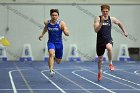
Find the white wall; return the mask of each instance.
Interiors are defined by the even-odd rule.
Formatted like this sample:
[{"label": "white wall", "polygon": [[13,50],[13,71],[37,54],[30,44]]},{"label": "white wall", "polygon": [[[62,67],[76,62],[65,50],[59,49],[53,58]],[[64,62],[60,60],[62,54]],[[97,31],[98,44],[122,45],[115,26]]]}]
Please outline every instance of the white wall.
[{"label": "white wall", "polygon": [[[69,45],[72,44],[77,44],[80,52],[83,53],[82,55],[80,55],[84,61],[89,59],[87,57],[83,57],[83,55],[84,54],[89,56],[94,58],[96,54],[96,34],[93,29],[94,14],[96,16],[101,15],[100,10],[100,5],[47,5],[26,5],[22,4],[24,5],[9,5],[8,7],[5,5],[0,5],[0,35],[2,35],[5,33],[5,29],[8,25],[9,29],[9,30],[6,34],[7,39],[8,38],[11,43],[11,45],[12,46],[8,47],[8,50],[13,53],[8,53],[8,58],[11,60],[17,60],[17,57],[13,56],[14,53],[15,54],[19,56],[21,56],[23,45],[26,43],[30,43],[32,47],[33,55],[36,61],[37,60],[42,60],[44,55],[43,49],[44,49],[48,36],[46,35],[41,43],[38,39],[38,37],[42,31],[43,22],[46,18],[48,19],[50,18],[49,14],[49,10],[52,8],[58,8],[60,12],[60,19],[66,22],[67,25],[69,29],[71,35],[64,40],[64,60],[65,60],[68,54]],[[116,60],[117,58],[118,53],[119,49],[119,45],[124,43],[128,45],[128,47],[138,47],[140,46],[139,41],[139,34],[140,36],[139,28],[140,24],[139,21],[140,11],[139,13],[140,5],[111,5],[111,8],[110,15],[116,17],[122,21],[125,27],[127,32],[132,36],[127,38],[126,38],[120,34],[117,30],[112,29],[112,36],[114,40],[114,46],[113,50],[114,54],[113,59]],[[7,19],[7,9],[8,11],[8,22]],[[135,40],[131,39],[135,38]]]},{"label": "white wall", "polygon": [[140,5],[140,0],[0,0],[0,2],[9,3],[43,3],[41,4],[47,3],[45,4],[51,3],[55,3],[53,4],[58,3],[56,4],[60,3],[58,4],[63,3],[71,3],[75,2],[80,3],[84,3],[85,5],[85,3],[100,4],[104,3],[115,4],[138,4],[139,3]]}]

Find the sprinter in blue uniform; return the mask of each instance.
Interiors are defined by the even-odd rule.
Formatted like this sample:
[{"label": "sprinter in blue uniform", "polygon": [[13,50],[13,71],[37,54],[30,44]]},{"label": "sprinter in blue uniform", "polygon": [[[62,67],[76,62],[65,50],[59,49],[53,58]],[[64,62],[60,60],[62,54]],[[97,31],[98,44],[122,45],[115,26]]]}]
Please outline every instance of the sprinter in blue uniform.
[{"label": "sprinter in blue uniform", "polygon": [[101,9],[102,15],[95,18],[94,21],[94,29],[97,34],[97,39],[96,50],[98,57],[98,80],[101,80],[102,78],[102,67],[101,69],[102,65],[103,55],[105,51],[106,48],[108,52],[109,64],[110,70],[113,71],[114,69],[114,67],[112,63],[112,54],[113,40],[111,36],[111,29],[112,23],[117,24],[120,28],[122,31],[125,37],[126,36],[127,38],[128,34],[124,29],[123,25],[122,24],[117,18],[109,16],[110,6],[106,4],[102,4],[104,5],[101,5]]},{"label": "sprinter in blue uniform", "polygon": [[69,36],[69,32],[65,23],[65,22],[62,21],[58,19],[59,17],[59,13],[58,9],[51,9],[50,12],[51,20],[45,20],[44,25],[45,23],[45,25],[44,29],[42,33],[39,37],[39,40],[41,40],[41,39],[48,30],[48,36],[49,36],[47,44],[48,45],[48,49],[49,55],[48,64],[50,71],[50,75],[53,76],[55,74],[54,69],[54,61],[55,61],[59,64],[61,61],[63,54],[63,49],[62,36],[62,32],[67,36]]}]

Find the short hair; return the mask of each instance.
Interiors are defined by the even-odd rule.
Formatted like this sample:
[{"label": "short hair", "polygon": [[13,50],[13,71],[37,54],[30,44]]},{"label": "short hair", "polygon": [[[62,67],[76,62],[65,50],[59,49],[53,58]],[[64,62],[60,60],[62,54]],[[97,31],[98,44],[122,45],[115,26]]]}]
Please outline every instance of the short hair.
[{"label": "short hair", "polygon": [[56,12],[59,16],[59,10],[57,9],[52,9],[50,10],[50,14],[51,16],[53,12]]},{"label": "short hair", "polygon": [[108,9],[110,12],[110,6],[107,4],[102,4],[101,7],[101,11],[104,9]]}]

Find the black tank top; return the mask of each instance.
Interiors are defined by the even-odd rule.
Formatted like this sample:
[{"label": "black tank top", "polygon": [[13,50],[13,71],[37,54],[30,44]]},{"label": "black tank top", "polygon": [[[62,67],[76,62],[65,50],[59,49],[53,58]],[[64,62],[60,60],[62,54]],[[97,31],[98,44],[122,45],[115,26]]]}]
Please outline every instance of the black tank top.
[{"label": "black tank top", "polygon": [[[106,44],[111,41],[112,41],[111,32],[111,20],[109,15],[107,20],[104,20],[103,25],[102,25],[100,30],[98,31],[97,36],[97,43],[100,44]],[[99,16],[100,18],[100,23],[101,21],[101,16]]]}]

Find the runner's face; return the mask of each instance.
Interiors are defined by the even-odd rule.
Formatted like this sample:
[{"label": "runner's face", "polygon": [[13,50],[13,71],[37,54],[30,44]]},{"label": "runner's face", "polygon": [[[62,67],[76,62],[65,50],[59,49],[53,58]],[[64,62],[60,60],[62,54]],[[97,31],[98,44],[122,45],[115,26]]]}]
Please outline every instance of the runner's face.
[{"label": "runner's face", "polygon": [[58,18],[59,17],[57,12],[53,12],[51,15],[51,19],[53,20],[57,20]]},{"label": "runner's face", "polygon": [[106,9],[104,9],[101,11],[103,16],[106,17],[109,15],[109,10],[105,8]]}]

